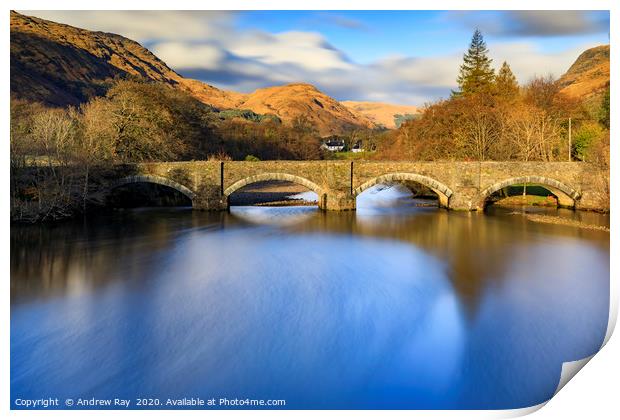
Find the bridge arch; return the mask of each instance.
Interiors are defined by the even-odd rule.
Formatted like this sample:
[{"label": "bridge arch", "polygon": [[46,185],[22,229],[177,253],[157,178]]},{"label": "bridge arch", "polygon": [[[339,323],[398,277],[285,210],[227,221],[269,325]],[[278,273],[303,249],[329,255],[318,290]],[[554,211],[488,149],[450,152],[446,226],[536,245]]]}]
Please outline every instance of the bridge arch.
[{"label": "bridge arch", "polygon": [[243,187],[250,184],[263,181],[287,181],[296,183],[302,185],[316,193],[320,197],[322,196],[324,191],[321,187],[305,178],[298,176],[285,173],[262,173],[245,178],[237,181],[224,190],[224,196],[228,197],[233,193]]},{"label": "bridge arch", "polygon": [[558,206],[574,208],[576,202],[581,196],[580,192],[565,184],[552,178],[541,176],[523,176],[511,178],[492,184],[481,192],[478,200],[479,208],[484,208],[487,201],[492,194],[502,189],[512,185],[527,184],[539,185],[547,189],[558,198]]},{"label": "bridge arch", "polygon": [[135,176],[130,176],[117,180],[110,185],[107,190],[108,193],[114,189],[121,186],[134,183],[150,183],[167,186],[176,190],[183,194],[191,200],[193,201],[196,195],[193,191],[181,184],[167,178],[153,175],[133,175]]},{"label": "bridge arch", "polygon": [[438,195],[439,199],[439,203],[441,207],[448,207],[448,202],[453,193],[453,191],[446,185],[432,178],[423,175],[412,173],[391,173],[382,175],[372,179],[362,184],[357,188],[353,190],[353,196],[356,197],[368,188],[378,184],[402,181],[407,181],[416,182],[430,189]]}]

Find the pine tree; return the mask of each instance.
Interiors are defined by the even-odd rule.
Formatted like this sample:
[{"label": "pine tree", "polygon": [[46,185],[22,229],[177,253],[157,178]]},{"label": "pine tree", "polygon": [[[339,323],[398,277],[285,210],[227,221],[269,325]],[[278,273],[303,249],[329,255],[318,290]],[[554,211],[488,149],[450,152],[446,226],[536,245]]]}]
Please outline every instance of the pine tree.
[{"label": "pine tree", "polygon": [[501,97],[506,99],[511,100],[516,98],[519,92],[519,86],[515,76],[512,71],[509,65],[504,61],[495,79],[495,86],[497,95]]},{"label": "pine tree", "polygon": [[491,65],[492,61],[488,56],[488,51],[481,32],[477,28],[474,33],[467,53],[463,55],[463,60],[457,80],[459,87],[459,91],[452,93],[456,96],[465,95],[489,90],[492,86],[494,79],[494,71]]}]

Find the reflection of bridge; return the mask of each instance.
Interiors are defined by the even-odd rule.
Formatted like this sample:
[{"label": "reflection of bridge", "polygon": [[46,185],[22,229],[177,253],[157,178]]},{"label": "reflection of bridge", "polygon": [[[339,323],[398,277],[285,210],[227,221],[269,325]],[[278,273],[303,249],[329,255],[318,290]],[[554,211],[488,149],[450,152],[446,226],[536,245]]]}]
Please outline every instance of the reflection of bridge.
[{"label": "reflection of bridge", "polygon": [[146,163],[118,166],[107,176],[108,184],[105,189],[109,189],[132,182],[149,182],[169,186],[188,196],[192,201],[195,209],[220,210],[228,208],[228,198],[232,193],[246,185],[259,181],[274,180],[285,180],[300,184],[319,194],[319,207],[328,210],[354,210],[356,196],[373,185],[388,182],[416,182],[429,188],[437,194],[441,206],[458,210],[480,210],[489,196],[500,189],[510,185],[526,183],[544,186],[556,196],[561,206],[591,209],[603,208],[605,201],[602,193],[609,176],[586,163],[552,162],[391,162],[369,161],[279,161],[247,162],[233,161],[194,161],[180,162]]}]

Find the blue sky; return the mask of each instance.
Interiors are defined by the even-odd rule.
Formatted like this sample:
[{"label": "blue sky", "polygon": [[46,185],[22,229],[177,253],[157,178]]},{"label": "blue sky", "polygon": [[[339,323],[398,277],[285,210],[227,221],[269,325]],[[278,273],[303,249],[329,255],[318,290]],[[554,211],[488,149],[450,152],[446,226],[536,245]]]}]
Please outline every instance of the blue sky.
[{"label": "blue sky", "polygon": [[[439,55],[463,50],[467,45],[473,31],[478,27],[491,27],[489,21],[508,22],[503,11],[488,11],[466,12],[467,18],[458,17],[464,12],[427,11],[306,11],[253,11],[240,14],[237,24],[240,29],[259,28],[268,32],[282,32],[294,30],[320,31],[331,44],[345,52],[355,61],[365,65],[386,55],[395,54],[418,56]],[[501,32],[494,29],[485,35],[487,42],[502,42],[508,40],[528,40],[538,44],[542,52],[554,52],[561,51],[572,45],[578,45],[584,42],[608,43],[609,19],[609,12],[593,11],[578,14],[599,25],[592,25],[591,30],[576,30],[573,35],[569,30],[558,33],[519,33]]]},{"label": "blue sky", "polygon": [[520,81],[525,82],[534,76],[552,74],[558,78],[584,49],[609,42],[609,13],[604,11],[290,11],[258,11],[236,12],[208,11],[32,11],[24,13],[89,29],[118,33],[142,43],[182,75],[198,79],[222,88],[248,92],[262,87],[295,82],[307,82],[340,100],[365,100],[418,105],[444,97],[454,88],[458,67],[475,28],[481,29],[497,68],[506,59]]}]

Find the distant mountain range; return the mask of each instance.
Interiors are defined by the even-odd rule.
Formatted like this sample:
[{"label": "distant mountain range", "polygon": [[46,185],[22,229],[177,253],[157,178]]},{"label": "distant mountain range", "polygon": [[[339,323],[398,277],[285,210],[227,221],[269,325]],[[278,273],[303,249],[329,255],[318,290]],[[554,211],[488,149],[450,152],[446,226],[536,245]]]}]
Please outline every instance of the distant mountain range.
[{"label": "distant mountain range", "polygon": [[397,116],[405,117],[408,115],[414,115],[420,112],[418,107],[405,105],[399,105],[377,102],[341,101],[341,103],[348,108],[366,117],[375,124],[391,129],[397,127]]},{"label": "distant mountain range", "polygon": [[[41,102],[54,106],[77,105],[94,96],[103,95],[114,78],[132,76],[163,83],[189,93],[197,99],[218,109],[247,109],[260,114],[275,114],[284,122],[289,123],[302,115],[313,123],[322,136],[337,134],[352,128],[395,128],[396,117],[419,112],[416,107],[369,102],[338,101],[321,92],[311,84],[297,83],[260,89],[248,94],[224,90],[197,80],[184,78],[139,43],[116,34],[90,31],[20,14],[11,10],[10,19],[10,45],[11,93],[14,97]],[[609,82],[609,45],[591,49],[583,53],[560,80],[565,92],[575,96],[592,96],[603,90]]]}]

